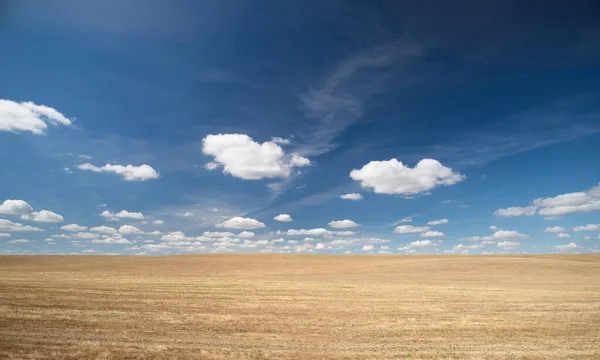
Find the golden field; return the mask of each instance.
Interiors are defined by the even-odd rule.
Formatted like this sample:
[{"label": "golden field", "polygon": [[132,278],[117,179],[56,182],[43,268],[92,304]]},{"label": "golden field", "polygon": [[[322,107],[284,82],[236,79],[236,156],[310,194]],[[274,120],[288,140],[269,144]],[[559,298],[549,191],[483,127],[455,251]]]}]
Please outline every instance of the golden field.
[{"label": "golden field", "polygon": [[0,358],[15,359],[454,359],[600,359],[600,255],[488,256],[356,256],[239,254],[235,255],[194,255],[157,257],[101,256],[0,256]]}]

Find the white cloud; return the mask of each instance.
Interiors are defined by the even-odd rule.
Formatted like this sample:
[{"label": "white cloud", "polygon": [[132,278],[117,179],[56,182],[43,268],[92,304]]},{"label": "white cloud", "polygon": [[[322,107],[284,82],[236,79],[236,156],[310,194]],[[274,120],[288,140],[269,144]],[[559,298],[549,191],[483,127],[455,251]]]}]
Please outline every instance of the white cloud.
[{"label": "white cloud", "polygon": [[353,228],[358,226],[360,225],[353,221],[348,219],[343,219],[345,220],[341,220],[333,221],[329,222],[329,226],[335,228]]},{"label": "white cloud", "polygon": [[495,217],[496,216],[507,217],[526,216],[530,216],[535,215],[537,208],[536,206],[531,206],[527,207],[511,207],[504,209],[499,209],[494,212]]},{"label": "white cloud", "polygon": [[367,244],[363,246],[362,250],[365,251],[372,251],[374,247],[374,246],[370,244]]},{"label": "white cloud", "polygon": [[229,232],[211,232],[207,231],[203,233],[203,236],[211,238],[218,237],[220,238],[225,237],[231,237],[235,236],[233,233]]},{"label": "white cloud", "polygon": [[313,229],[290,229],[285,232],[283,232],[283,234],[293,236],[322,236],[327,235],[332,233],[328,230],[323,228],[315,228]]},{"label": "white cloud", "polygon": [[217,169],[219,166],[219,164],[215,162],[209,162],[204,165],[204,168],[210,171]]},{"label": "white cloud", "polygon": [[257,220],[250,218],[237,217],[233,217],[217,225],[219,227],[239,229],[247,230],[252,229],[265,228],[266,226],[265,224]]},{"label": "white cloud", "polygon": [[461,240],[468,241],[500,241],[504,240],[506,241],[510,240],[525,239],[529,238],[529,235],[522,234],[516,231],[512,230],[498,230],[490,236],[481,237],[483,236],[477,236],[464,238]]},{"label": "white cloud", "polygon": [[159,173],[149,165],[145,164],[139,166],[125,165],[127,166],[107,164],[101,167],[96,166],[89,163],[77,164],[77,168],[81,170],[87,170],[95,172],[108,172],[120,175],[127,181],[142,181],[159,178]]},{"label": "white cloud", "polygon": [[150,235],[157,236],[162,235],[162,232],[158,231],[154,231],[150,232],[147,232],[146,235]]},{"label": "white cloud", "polygon": [[431,225],[437,225],[446,224],[450,221],[449,220],[444,218],[445,219],[442,219],[430,221],[426,224]]},{"label": "white cloud", "polygon": [[98,233],[107,234],[115,234],[117,233],[117,229],[107,226],[97,226],[99,227],[94,227],[90,228],[90,231]]},{"label": "white cloud", "polygon": [[173,241],[178,241],[191,240],[194,238],[190,238],[186,237],[184,233],[180,231],[175,231],[177,232],[171,232],[161,237],[161,240],[170,242]]},{"label": "white cloud", "polygon": [[79,232],[74,235],[76,238],[83,239],[93,239],[98,237],[98,234],[89,232]]},{"label": "white cloud", "polygon": [[59,228],[66,231],[74,232],[78,232],[87,230],[87,226],[78,225],[76,224],[70,224],[62,226]]},{"label": "white cloud", "polygon": [[559,233],[554,237],[559,238],[572,238],[572,235],[571,235],[567,233]]},{"label": "white cloud", "polygon": [[0,238],[7,237],[12,237],[12,235],[8,233],[0,233]]},{"label": "white cloud", "polygon": [[[555,226],[553,227],[548,227],[543,231],[545,232],[558,233],[566,231],[567,229],[563,227],[559,226]],[[575,231],[577,231],[576,229]]]},{"label": "white cloud", "polygon": [[49,223],[60,222],[64,221],[64,217],[51,211],[45,210],[38,211],[40,212],[35,211],[29,214],[24,214],[19,217],[23,220],[28,220],[38,222],[45,222]]},{"label": "white cloud", "polygon": [[117,238],[107,237],[109,238],[97,239],[91,240],[91,243],[96,244],[131,244],[131,241],[128,240],[124,238]]},{"label": "white cloud", "polygon": [[578,246],[576,243],[572,242],[571,242],[568,244],[553,246],[553,248],[559,251],[565,251],[578,248]]},{"label": "white cloud", "polygon": [[341,194],[340,198],[346,200],[362,200],[363,198],[363,196],[359,193],[350,193],[342,195]]},{"label": "white cloud", "polygon": [[446,235],[442,232],[436,231],[428,231],[423,233],[422,234],[421,232],[420,237],[439,237],[444,236]]},{"label": "white cloud", "polygon": [[467,178],[462,174],[453,172],[450,168],[444,166],[436,160],[432,159],[423,159],[413,168],[406,166],[401,162],[394,158],[388,161],[372,161],[365,165],[360,169],[355,169],[351,171],[350,176],[353,180],[360,182],[362,187],[371,188],[377,193],[388,194],[395,194],[412,195],[422,193],[433,189],[438,186],[446,186],[453,185]]},{"label": "white cloud", "polygon": [[16,232],[33,231],[44,231],[43,229],[21,224],[4,219],[0,219],[0,231]]},{"label": "white cloud", "polygon": [[579,232],[582,231],[600,231],[600,224],[588,224],[584,226],[577,226],[573,228],[573,231]]},{"label": "white cloud", "polygon": [[323,243],[319,243],[315,246],[315,250],[321,250],[325,248],[325,245]]},{"label": "white cloud", "polygon": [[276,221],[283,222],[289,222],[293,221],[292,217],[288,214],[280,214],[274,217],[275,222]]},{"label": "white cloud", "polygon": [[536,213],[540,215],[544,215],[546,220],[555,220],[563,215],[573,213],[583,213],[595,211],[600,211],[600,185],[583,192],[576,192],[564,194],[549,198],[540,198],[533,200],[531,206],[525,207],[516,207],[505,209],[496,210],[497,216],[515,216],[532,215]]},{"label": "white cloud", "polygon": [[425,232],[430,230],[431,229],[427,226],[418,227],[410,225],[399,225],[401,226],[397,226],[394,230],[394,233],[404,234],[413,233],[420,233]]},{"label": "white cloud", "polygon": [[408,223],[412,222],[412,218],[410,217],[406,217],[396,222],[394,225],[400,223]]},{"label": "white cloud", "polygon": [[241,231],[237,236],[241,238],[250,238],[255,236],[255,233],[248,231]]},{"label": "white cloud", "polygon": [[133,226],[128,225],[124,225],[120,227],[118,231],[122,234],[143,234],[143,231]]},{"label": "white cloud", "polygon": [[255,180],[267,178],[289,177],[293,167],[304,166],[310,165],[310,160],[300,156],[299,154],[286,155],[282,148],[275,139],[261,144],[255,141],[250,137],[244,134],[218,134],[216,135],[209,135],[204,138],[202,151],[205,154],[214,156],[214,162],[223,165],[223,173],[247,180]]},{"label": "white cloud", "polygon": [[14,239],[16,240],[7,241],[7,243],[12,244],[27,243],[31,243],[32,241],[24,239]]},{"label": "white cloud", "polygon": [[516,248],[520,246],[520,243],[518,242],[506,241],[502,241],[497,243],[497,247],[501,248],[505,250],[510,250]]},{"label": "white cloud", "polygon": [[164,221],[162,220],[156,220],[152,221],[152,224],[157,225],[163,225],[164,223]]},{"label": "white cloud", "polygon": [[48,123],[54,126],[62,125],[66,126],[70,126],[72,122],[55,109],[41,105],[37,105],[32,102],[21,102],[21,103],[0,99],[0,131],[16,132],[27,131],[37,135],[43,135],[48,127]]},{"label": "white cloud", "polygon": [[100,215],[110,220],[117,221],[115,220],[124,219],[129,219],[142,220],[145,218],[143,214],[139,212],[130,212],[126,210],[121,210],[120,212],[116,213],[112,213],[106,210],[100,214]]},{"label": "white cloud", "polygon": [[32,207],[26,202],[22,200],[12,200],[8,199],[3,202],[0,206],[0,214],[15,215],[31,214],[34,211]]},{"label": "white cloud", "polygon": [[337,231],[333,233],[337,236],[352,236],[357,234],[357,232],[349,231]]},{"label": "white cloud", "polygon": [[430,240],[419,240],[417,241],[411,242],[409,246],[412,248],[417,247],[425,247],[436,246],[438,245]]},{"label": "white cloud", "polygon": [[297,245],[295,248],[295,252],[306,252],[310,251],[315,247],[311,244],[300,244],[302,245]]}]

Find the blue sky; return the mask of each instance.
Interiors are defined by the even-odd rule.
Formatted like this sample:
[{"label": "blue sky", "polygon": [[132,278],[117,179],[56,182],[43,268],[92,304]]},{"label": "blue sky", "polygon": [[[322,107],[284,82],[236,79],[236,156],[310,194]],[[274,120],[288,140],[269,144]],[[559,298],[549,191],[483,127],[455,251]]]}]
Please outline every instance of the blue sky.
[{"label": "blue sky", "polygon": [[565,1],[525,5],[510,1],[463,2],[321,1],[285,2],[237,1],[105,1],[2,2],[0,15],[0,147],[0,253],[170,254],[215,252],[368,253],[584,253],[600,251],[600,44],[599,7],[594,1],[582,1],[576,8]]}]

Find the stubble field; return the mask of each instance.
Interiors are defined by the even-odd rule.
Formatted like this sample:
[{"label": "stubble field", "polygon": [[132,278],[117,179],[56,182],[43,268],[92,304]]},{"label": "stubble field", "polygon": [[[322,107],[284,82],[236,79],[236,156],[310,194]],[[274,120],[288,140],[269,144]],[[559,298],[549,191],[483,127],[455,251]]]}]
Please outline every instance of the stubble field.
[{"label": "stubble field", "polygon": [[496,256],[370,256],[266,255],[202,255],[151,257],[100,256],[0,256],[0,358],[24,359],[374,359],[600,359],[600,255]]}]

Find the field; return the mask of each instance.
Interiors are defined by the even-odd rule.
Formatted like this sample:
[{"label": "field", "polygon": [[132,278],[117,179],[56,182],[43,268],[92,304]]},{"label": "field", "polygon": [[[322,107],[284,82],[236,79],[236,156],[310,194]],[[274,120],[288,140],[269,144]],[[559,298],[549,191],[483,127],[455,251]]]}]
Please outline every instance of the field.
[{"label": "field", "polygon": [[0,256],[0,358],[24,359],[318,359],[600,359],[600,255],[496,256],[370,256],[266,255],[199,255],[155,257],[97,256]]}]

